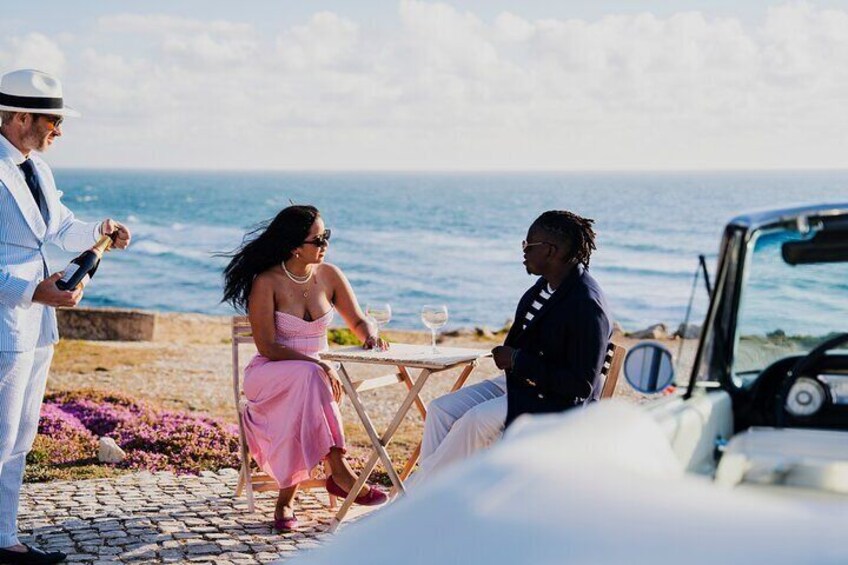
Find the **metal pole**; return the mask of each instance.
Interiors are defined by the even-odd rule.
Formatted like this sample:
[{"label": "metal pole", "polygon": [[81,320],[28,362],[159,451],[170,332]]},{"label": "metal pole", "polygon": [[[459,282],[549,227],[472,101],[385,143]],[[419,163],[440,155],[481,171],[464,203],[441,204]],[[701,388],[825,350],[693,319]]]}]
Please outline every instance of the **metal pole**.
[{"label": "metal pole", "polygon": [[712,292],[710,279],[706,263],[705,257],[702,253],[699,257],[700,266],[703,272],[706,289],[709,297],[712,297]]},{"label": "metal pole", "polygon": [[[679,374],[679,370],[683,352],[686,331],[688,328],[689,321],[697,286],[701,266],[696,266],[692,284],[692,286],[683,324],[683,335],[680,336],[681,338],[677,354],[677,358],[675,366],[675,374]],[[699,254],[699,261],[703,261],[704,256]]]}]

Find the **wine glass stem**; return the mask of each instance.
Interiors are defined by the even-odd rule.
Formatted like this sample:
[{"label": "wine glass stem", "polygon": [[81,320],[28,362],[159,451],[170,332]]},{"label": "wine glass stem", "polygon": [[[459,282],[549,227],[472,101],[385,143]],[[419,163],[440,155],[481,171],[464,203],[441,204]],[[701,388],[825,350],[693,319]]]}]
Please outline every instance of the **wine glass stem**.
[{"label": "wine glass stem", "polygon": [[432,349],[435,354],[437,352],[436,343],[436,330],[432,328],[431,329],[432,345]]}]

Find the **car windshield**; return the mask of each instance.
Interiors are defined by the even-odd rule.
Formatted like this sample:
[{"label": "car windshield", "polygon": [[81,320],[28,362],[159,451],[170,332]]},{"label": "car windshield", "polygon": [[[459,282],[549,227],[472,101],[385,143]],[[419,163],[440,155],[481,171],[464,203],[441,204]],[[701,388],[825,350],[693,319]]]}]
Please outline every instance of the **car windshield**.
[{"label": "car windshield", "polygon": [[785,242],[807,239],[814,234],[803,235],[796,230],[784,228],[756,233],[747,267],[740,300],[733,366],[734,381],[739,385],[751,380],[763,369],[772,363],[789,355],[805,354],[830,337],[848,330],[848,262],[789,265],[784,260],[780,249]]}]

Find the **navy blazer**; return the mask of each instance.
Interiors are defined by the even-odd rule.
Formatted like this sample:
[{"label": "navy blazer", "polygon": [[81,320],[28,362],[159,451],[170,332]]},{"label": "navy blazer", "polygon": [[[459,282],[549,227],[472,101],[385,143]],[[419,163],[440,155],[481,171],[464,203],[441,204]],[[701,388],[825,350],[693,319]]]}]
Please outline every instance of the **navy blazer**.
[{"label": "navy blazer", "polygon": [[548,282],[541,277],[522,297],[516,311],[515,321],[503,345],[518,349],[513,368],[506,372],[508,408],[506,422],[507,427],[520,414],[558,412],[599,399],[602,386],[600,376],[612,332],[612,321],[603,292],[597,282],[580,264],[571,272],[525,328],[521,330],[527,310]]}]

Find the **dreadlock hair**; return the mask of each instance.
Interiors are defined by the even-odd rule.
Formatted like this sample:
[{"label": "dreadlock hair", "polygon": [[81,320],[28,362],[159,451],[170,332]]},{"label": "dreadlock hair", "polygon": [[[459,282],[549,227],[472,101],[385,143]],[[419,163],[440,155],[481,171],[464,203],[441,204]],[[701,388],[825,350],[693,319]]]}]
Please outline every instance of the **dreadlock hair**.
[{"label": "dreadlock hair", "polygon": [[263,222],[244,236],[240,247],[232,253],[219,255],[232,258],[223,273],[225,281],[222,302],[230,302],[237,310],[246,311],[253,282],[256,276],[274,266],[290,258],[294,249],[300,246],[306,238],[313,224],[320,214],[315,206],[305,205],[293,205],[283,209],[271,220]]},{"label": "dreadlock hair", "polygon": [[531,224],[530,231],[542,231],[568,250],[568,261],[574,260],[588,268],[592,252],[596,249],[595,240],[595,233],[592,227],[594,220],[582,217],[568,211],[560,210],[551,210],[543,213]]}]

